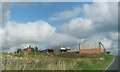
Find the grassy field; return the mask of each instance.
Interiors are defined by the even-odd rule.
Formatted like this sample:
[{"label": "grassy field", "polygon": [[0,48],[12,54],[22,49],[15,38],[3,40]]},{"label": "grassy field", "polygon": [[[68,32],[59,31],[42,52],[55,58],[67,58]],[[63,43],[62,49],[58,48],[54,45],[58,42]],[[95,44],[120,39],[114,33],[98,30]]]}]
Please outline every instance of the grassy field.
[{"label": "grassy field", "polygon": [[104,70],[112,61],[114,57],[113,55],[104,55],[100,57],[102,58],[97,57],[93,58],[65,58],[53,55],[47,56],[49,55],[35,53],[33,54],[7,54],[3,53],[1,59],[2,57],[2,62],[4,66],[3,69],[6,70]]}]

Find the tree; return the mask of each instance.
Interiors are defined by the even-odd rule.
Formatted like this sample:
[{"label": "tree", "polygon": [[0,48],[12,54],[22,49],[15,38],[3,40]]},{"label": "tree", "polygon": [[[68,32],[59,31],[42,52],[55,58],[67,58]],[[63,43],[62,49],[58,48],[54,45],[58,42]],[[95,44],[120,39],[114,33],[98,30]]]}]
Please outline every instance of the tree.
[{"label": "tree", "polygon": [[38,52],[38,47],[36,47],[35,50],[35,52]]},{"label": "tree", "polygon": [[34,52],[36,50],[33,48],[31,48],[31,51]]},{"label": "tree", "polygon": [[106,51],[106,54],[110,54],[110,51]]},{"label": "tree", "polygon": [[17,53],[21,53],[22,51],[23,50],[19,49],[18,48]]}]

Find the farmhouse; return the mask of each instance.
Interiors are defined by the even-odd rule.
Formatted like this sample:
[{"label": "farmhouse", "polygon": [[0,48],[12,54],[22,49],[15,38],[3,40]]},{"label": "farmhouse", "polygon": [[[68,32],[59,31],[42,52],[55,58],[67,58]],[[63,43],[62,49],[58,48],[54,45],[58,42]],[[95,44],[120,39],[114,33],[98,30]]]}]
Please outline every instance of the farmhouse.
[{"label": "farmhouse", "polygon": [[104,45],[100,42],[96,42],[90,43],[89,41],[87,42],[86,42],[82,44],[81,43],[80,50],[80,54],[103,54],[105,51]]},{"label": "farmhouse", "polygon": [[27,53],[32,52],[33,47],[32,49],[31,45],[29,45],[29,47],[23,49],[24,54],[26,51]]},{"label": "farmhouse", "polygon": [[31,52],[32,50],[32,48],[26,47],[28,48],[24,48],[23,51],[24,52]]}]

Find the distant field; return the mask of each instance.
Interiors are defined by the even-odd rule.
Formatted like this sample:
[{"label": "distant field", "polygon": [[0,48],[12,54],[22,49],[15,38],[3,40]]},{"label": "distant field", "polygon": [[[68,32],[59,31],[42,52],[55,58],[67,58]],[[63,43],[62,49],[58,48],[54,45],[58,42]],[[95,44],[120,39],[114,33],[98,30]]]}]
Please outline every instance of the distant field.
[{"label": "distant field", "polygon": [[91,58],[65,58],[57,56],[51,55],[50,56],[43,54],[4,54],[6,53],[2,54],[2,57],[0,57],[2,60],[3,65],[4,65],[3,69],[6,70],[104,70],[112,61],[114,57],[113,55],[103,55],[101,58],[101,60],[99,57]]}]

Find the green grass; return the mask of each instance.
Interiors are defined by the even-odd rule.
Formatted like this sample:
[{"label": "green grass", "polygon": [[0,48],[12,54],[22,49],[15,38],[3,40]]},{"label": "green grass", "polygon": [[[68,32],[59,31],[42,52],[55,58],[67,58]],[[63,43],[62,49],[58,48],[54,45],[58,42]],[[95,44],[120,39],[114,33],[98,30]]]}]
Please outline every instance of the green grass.
[{"label": "green grass", "polygon": [[[51,55],[49,56],[45,54],[39,54],[35,53],[27,54],[5,54],[5,52],[2,56],[6,59],[3,59],[4,67],[5,70],[11,69],[12,70],[104,70],[112,61],[114,56],[112,55],[102,55],[104,56],[100,57],[104,59],[102,60],[101,61],[99,57],[91,58],[65,58],[54,55]],[[22,60],[16,59],[14,59],[15,57],[22,57]],[[9,56],[8,58],[7,55],[13,56],[11,57],[13,58],[12,60]]]},{"label": "green grass", "polygon": [[[113,55],[105,55],[103,56],[104,60],[102,61],[98,61],[94,64],[90,64],[83,68],[83,70],[104,70],[112,61],[114,57]],[[94,62],[95,62],[95,61],[94,60]]]}]

